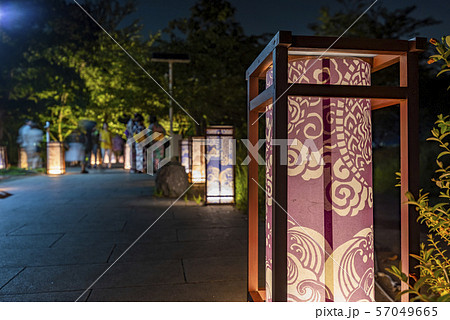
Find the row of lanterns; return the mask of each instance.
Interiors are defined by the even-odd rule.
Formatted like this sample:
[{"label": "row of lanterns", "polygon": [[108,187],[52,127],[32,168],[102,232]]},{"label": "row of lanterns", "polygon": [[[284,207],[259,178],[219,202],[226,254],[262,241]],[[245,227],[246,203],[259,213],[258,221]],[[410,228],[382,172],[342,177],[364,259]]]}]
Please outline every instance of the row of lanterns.
[{"label": "row of lanterns", "polygon": [[[47,173],[53,175],[60,175],[65,173],[64,147],[62,143],[54,141],[47,143]],[[24,148],[19,148],[19,155],[18,164],[19,168],[28,169],[27,155]],[[0,169],[7,169],[8,165],[6,147],[2,146],[0,148]]]},{"label": "row of lanterns", "polygon": [[[232,204],[235,200],[235,175],[234,168],[235,150],[233,141],[234,131],[233,126],[211,126],[206,129],[206,137],[199,136],[187,138],[180,141],[180,159],[181,163],[185,168],[189,178],[189,183],[201,184],[205,184],[206,204]],[[60,175],[65,173],[65,157],[64,146],[61,142],[52,141],[47,144],[47,173],[51,175]],[[0,147],[0,169],[7,169],[7,164],[6,147]],[[27,156],[25,151],[22,147],[19,152],[19,168],[27,168]],[[124,169],[130,169],[129,148],[128,144],[125,144],[124,157]],[[93,164],[95,164],[94,157],[92,157]]]},{"label": "row of lanterns", "polygon": [[205,184],[206,200],[206,204],[232,204],[235,200],[235,177],[234,166],[235,150],[233,141],[234,131],[233,126],[211,126],[206,129],[206,137],[191,137],[180,141],[180,159],[181,163],[185,168],[189,178],[189,183],[201,184]]}]

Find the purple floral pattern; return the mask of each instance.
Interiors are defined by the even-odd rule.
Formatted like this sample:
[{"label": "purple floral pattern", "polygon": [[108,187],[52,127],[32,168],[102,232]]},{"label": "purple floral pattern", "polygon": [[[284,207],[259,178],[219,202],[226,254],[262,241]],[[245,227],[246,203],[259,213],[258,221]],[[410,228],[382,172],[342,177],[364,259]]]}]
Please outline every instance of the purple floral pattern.
[{"label": "purple floral pattern", "polygon": [[[373,255],[373,215],[371,117],[370,99],[362,99],[301,97],[291,95],[288,99],[288,138],[296,142],[288,148],[288,267],[288,301],[374,301]],[[331,85],[370,85],[370,64],[357,58],[330,58],[312,59],[289,61],[289,82]],[[266,270],[267,293],[271,287],[271,278],[267,279],[267,274],[271,274],[271,214],[272,150],[269,142],[266,147],[267,174],[266,185],[270,187],[266,201]],[[268,142],[273,137],[268,133],[273,126],[271,109],[266,115],[266,138]],[[267,87],[272,84],[272,70],[268,70],[266,77]]]}]

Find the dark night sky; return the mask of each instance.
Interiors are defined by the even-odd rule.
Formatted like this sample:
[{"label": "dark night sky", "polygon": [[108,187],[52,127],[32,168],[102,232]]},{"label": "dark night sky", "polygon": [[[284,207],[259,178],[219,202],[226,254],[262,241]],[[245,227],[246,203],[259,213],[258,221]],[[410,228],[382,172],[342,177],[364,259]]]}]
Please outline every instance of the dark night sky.
[{"label": "dark night sky", "polygon": [[[243,27],[247,34],[274,33],[279,30],[289,30],[296,34],[310,35],[311,31],[307,27],[308,23],[316,21],[321,6],[328,4],[332,7],[338,5],[335,0],[229,0],[237,10],[236,17]],[[166,27],[168,22],[176,18],[188,17],[190,13],[189,9],[197,1],[193,0],[138,0],[138,9],[129,20],[140,18],[146,32],[155,32]],[[417,18],[431,16],[443,22],[439,25],[418,30],[421,36],[439,38],[443,35],[450,35],[450,4],[448,0],[379,0],[374,6],[383,5],[391,9],[407,6],[413,4],[417,5],[417,9],[414,14]],[[358,27],[357,23],[354,28]]]}]

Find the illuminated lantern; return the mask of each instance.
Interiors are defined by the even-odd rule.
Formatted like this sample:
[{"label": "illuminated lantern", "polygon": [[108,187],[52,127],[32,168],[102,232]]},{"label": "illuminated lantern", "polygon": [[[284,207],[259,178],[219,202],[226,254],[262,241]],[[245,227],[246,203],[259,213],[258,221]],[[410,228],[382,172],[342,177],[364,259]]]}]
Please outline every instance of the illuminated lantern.
[{"label": "illuminated lantern", "polygon": [[232,126],[211,126],[206,129],[206,171],[207,175],[206,184],[206,204],[229,204],[234,203],[235,188],[234,187],[234,152],[233,135],[234,131]]},{"label": "illuminated lantern", "polygon": [[184,139],[180,141],[180,152],[181,156],[180,157],[181,165],[184,166],[185,170],[189,177],[191,176],[190,162],[191,154],[191,143],[190,139]]},{"label": "illuminated lantern", "polygon": [[27,170],[28,169],[28,165],[27,156],[25,148],[21,147],[19,147],[19,151],[18,166],[21,169],[23,169]]},{"label": "illuminated lantern", "polygon": [[205,167],[205,137],[191,137],[191,147],[192,149],[190,166],[191,170],[190,181],[192,183],[205,183],[206,178]]},{"label": "illuminated lantern", "polygon": [[0,169],[7,169],[8,166],[7,155],[6,147],[2,146],[0,146]]},{"label": "illuminated lantern", "polygon": [[[264,115],[266,122],[266,177],[265,181],[266,203],[266,245],[265,254],[266,288],[258,288],[258,188],[258,164],[250,151],[249,176],[248,291],[250,301],[374,301],[374,266],[371,110],[400,104],[402,194],[401,205],[401,258],[404,272],[416,272],[408,253],[419,253],[419,235],[416,210],[405,202],[404,194],[408,190],[418,195],[418,174],[418,158],[418,52],[423,51],[427,40],[422,38],[411,40],[340,39],[324,37],[292,36],[291,32],[279,32],[261,53],[247,71],[248,89],[248,127],[250,144],[258,145],[258,119]],[[400,87],[371,87],[371,73],[400,62]],[[262,77],[266,79],[266,89],[259,93],[259,81]]]},{"label": "illuminated lantern", "polygon": [[65,173],[64,147],[62,143],[56,141],[52,141],[47,143],[47,174],[54,175],[61,175]]},{"label": "illuminated lantern", "polygon": [[89,159],[91,159],[90,163],[92,166],[97,165],[97,166],[101,164],[101,153],[99,149],[98,149],[96,153],[97,157],[95,157],[95,154],[92,150],[91,154],[91,158]]},{"label": "illuminated lantern", "polygon": [[126,143],[125,142],[124,149],[124,169],[126,170],[130,170],[131,168],[131,153],[130,144]]}]

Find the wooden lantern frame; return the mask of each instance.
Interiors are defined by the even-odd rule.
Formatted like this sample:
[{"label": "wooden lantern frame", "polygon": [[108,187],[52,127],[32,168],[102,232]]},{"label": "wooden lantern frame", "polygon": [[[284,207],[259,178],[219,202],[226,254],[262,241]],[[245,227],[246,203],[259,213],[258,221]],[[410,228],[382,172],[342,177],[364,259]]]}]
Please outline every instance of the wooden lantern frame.
[{"label": "wooden lantern frame", "polygon": [[[274,139],[287,139],[288,96],[301,96],[347,98],[365,98],[371,100],[372,111],[400,104],[400,141],[401,183],[401,270],[414,274],[417,262],[410,257],[410,253],[419,254],[419,224],[417,220],[417,213],[413,206],[407,204],[405,194],[408,190],[417,197],[419,186],[419,97],[418,54],[424,50],[428,41],[424,38],[417,38],[410,40],[365,39],[305,36],[296,36],[288,31],[279,31],[247,70],[246,75],[248,95],[247,100],[248,137],[252,146],[258,143],[258,124],[259,114],[264,112],[268,105],[273,104],[274,132]],[[371,64],[373,73],[395,64],[400,63],[400,86],[367,86],[333,85],[288,83],[288,62],[302,55],[324,57],[340,55],[350,57],[358,57]],[[272,295],[273,301],[287,301],[287,216],[284,210],[287,206],[287,166],[280,163],[280,146],[273,146],[273,196],[275,204],[272,209]],[[258,162],[249,152],[248,187],[249,214],[248,223],[248,301],[265,301],[265,290],[258,287],[258,186],[253,180],[258,181]],[[273,85],[261,92],[259,90],[259,80],[265,80],[266,71],[273,66]],[[404,294],[401,301],[409,301],[409,296]],[[402,283],[402,290],[406,289],[406,284]]]},{"label": "wooden lantern frame", "polygon": [[[206,161],[205,166],[206,173],[205,190],[205,204],[221,205],[219,204],[230,205],[235,204],[236,190],[235,180],[236,176],[235,169],[235,165],[233,165],[233,195],[224,195],[212,196],[208,195],[208,161]],[[218,125],[214,126],[210,126],[206,128],[205,140],[207,145],[208,137],[218,137],[221,141],[223,137],[231,137],[232,140],[234,137],[235,130],[233,126],[223,125]],[[209,202],[209,197],[220,198],[233,198],[232,202]],[[222,133],[218,134],[209,134],[208,131],[210,130],[231,130],[231,134],[226,134]],[[208,159],[208,148],[206,148],[206,156]],[[237,155],[234,155],[234,159],[235,157]]]}]

